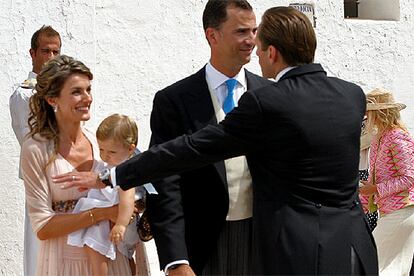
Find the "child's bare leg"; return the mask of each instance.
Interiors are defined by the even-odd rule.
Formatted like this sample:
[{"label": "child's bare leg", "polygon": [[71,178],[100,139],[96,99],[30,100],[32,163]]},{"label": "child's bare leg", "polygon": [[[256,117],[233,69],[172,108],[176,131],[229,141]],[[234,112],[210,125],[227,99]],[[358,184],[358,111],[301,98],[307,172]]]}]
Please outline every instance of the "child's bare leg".
[{"label": "child's bare leg", "polygon": [[83,248],[87,251],[88,259],[92,267],[92,271],[94,276],[107,276],[108,274],[108,258],[98,252],[87,246]]},{"label": "child's bare leg", "polygon": [[129,258],[131,259],[128,259],[130,268],[131,270],[131,275],[135,276],[136,274],[136,267],[135,260],[133,258]]}]

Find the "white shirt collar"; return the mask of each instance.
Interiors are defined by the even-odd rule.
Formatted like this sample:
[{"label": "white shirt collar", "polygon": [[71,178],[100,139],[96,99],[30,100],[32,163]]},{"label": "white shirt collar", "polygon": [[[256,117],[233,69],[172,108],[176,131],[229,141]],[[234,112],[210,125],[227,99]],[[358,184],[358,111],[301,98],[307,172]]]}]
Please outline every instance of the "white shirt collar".
[{"label": "white shirt collar", "polygon": [[[227,80],[230,78],[219,71],[215,68],[213,66],[209,61],[206,66],[206,78],[208,82],[209,86],[212,90],[215,90],[220,86]],[[247,84],[245,72],[244,68],[242,68],[238,74],[236,76],[232,77],[232,79],[236,79],[240,85],[247,89]]]},{"label": "white shirt collar", "polygon": [[290,66],[285,68],[277,74],[275,78],[275,82],[277,82],[288,72],[293,69],[297,67],[298,66]]}]

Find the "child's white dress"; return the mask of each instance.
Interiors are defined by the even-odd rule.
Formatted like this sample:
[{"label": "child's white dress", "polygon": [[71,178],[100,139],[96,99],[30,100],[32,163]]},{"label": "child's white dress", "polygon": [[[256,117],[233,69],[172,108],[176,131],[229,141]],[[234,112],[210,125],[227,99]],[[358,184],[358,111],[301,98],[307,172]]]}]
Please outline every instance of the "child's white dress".
[{"label": "child's white dress", "polygon": [[[113,260],[116,258],[116,249],[114,244],[109,240],[110,228],[109,221],[105,220],[86,228],[81,229],[68,235],[68,239],[67,243],[72,246],[83,247],[85,245],[95,250],[101,254]],[[87,197],[79,199],[72,213],[78,213],[95,208],[101,208],[110,207],[119,203],[119,195],[118,191],[119,187],[111,188],[110,186],[103,189],[91,189],[88,193]],[[117,247],[120,252],[129,258],[132,258],[136,245],[140,241],[137,231],[136,218],[127,226],[124,238]],[[144,197],[145,193],[145,190],[142,186],[136,189],[135,201]]]},{"label": "child's white dress", "polygon": [[[67,245],[82,247],[87,246],[95,250],[101,254],[113,260],[116,258],[116,251],[115,244],[111,242],[109,238],[110,230],[109,220],[105,220],[95,224],[87,228],[84,228],[68,235]],[[78,213],[95,208],[102,208],[114,206],[119,203],[119,194],[118,192],[119,186],[114,187],[116,188],[107,187],[103,189],[92,189],[88,192],[87,197],[79,199],[72,213]],[[122,254],[131,259],[135,251],[136,245],[140,240],[137,230],[137,219],[139,219],[139,215],[137,214],[132,222],[130,222],[126,229],[123,240],[118,244],[117,248]],[[145,198],[146,191],[150,194],[158,194],[151,182],[136,188],[135,201]],[[100,168],[96,169],[97,172],[109,167],[105,165]],[[135,149],[134,156],[140,153],[139,149]]]}]

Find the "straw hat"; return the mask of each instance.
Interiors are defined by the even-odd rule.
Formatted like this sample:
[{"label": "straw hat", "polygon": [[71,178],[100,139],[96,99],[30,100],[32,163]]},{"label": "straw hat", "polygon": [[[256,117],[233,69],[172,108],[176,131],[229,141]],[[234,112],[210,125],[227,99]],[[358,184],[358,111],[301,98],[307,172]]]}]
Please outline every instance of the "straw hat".
[{"label": "straw hat", "polygon": [[406,105],[402,103],[396,103],[393,96],[392,92],[386,90],[382,88],[377,88],[372,91],[366,94],[367,102],[367,111],[374,110],[380,110],[385,109],[396,108],[400,111],[406,108]]}]

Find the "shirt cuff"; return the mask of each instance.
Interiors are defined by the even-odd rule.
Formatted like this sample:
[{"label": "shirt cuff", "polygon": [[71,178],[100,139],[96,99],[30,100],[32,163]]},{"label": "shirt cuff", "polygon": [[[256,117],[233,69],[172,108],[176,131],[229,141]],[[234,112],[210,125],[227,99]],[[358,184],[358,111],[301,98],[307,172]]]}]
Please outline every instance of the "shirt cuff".
[{"label": "shirt cuff", "polygon": [[174,265],[181,264],[185,264],[189,265],[189,262],[186,260],[178,260],[173,262],[172,262],[166,265],[164,269],[165,275],[168,275],[168,268]]},{"label": "shirt cuff", "polygon": [[114,167],[110,169],[110,173],[111,183],[113,187],[113,188],[117,186],[116,179],[116,173],[115,171],[116,167]]}]

